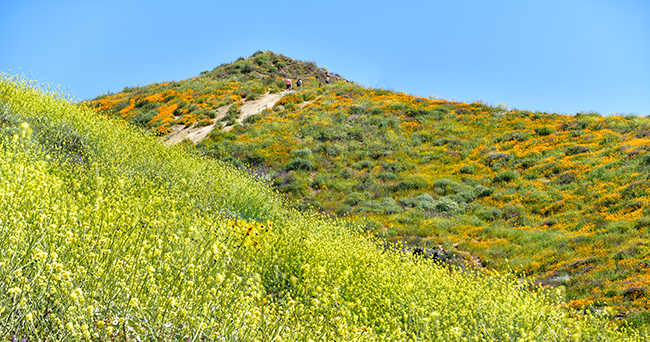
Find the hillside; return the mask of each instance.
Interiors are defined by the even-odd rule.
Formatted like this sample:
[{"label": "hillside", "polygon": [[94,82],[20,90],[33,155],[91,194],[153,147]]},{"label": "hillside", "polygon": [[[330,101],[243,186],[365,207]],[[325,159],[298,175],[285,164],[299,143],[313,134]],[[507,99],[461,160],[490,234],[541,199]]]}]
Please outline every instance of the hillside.
[{"label": "hillside", "polygon": [[[311,63],[296,61],[268,52],[261,52],[186,81],[155,84],[100,97],[88,103],[103,112],[135,122],[164,137],[174,125],[201,126],[224,122],[195,146],[203,155],[232,163],[272,183],[275,188],[293,200],[295,209],[311,208],[357,222],[370,234],[423,247],[441,247],[480,268],[521,271],[541,284],[561,288],[572,307],[604,307],[616,312],[616,318],[638,323],[648,322],[650,249],[647,242],[650,229],[649,181],[650,161],[650,123],[647,118],[587,114],[561,115],[423,98],[392,91],[365,88],[334,76],[330,86],[322,82],[326,72]],[[305,88],[286,93],[273,107],[238,123],[241,106],[264,95],[282,92],[286,76],[306,79]],[[227,107],[227,115],[217,115]]]},{"label": "hillside", "polygon": [[43,93],[35,83],[4,76],[0,82],[0,219],[0,334],[10,340],[53,340],[276,341],[420,341],[513,340],[640,341],[648,336],[630,329],[614,329],[607,323],[608,310],[582,314],[565,309],[561,293],[540,289],[507,274],[452,271],[436,263],[384,249],[378,242],[355,233],[348,223],[292,210],[262,181],[217,160],[206,159],[181,146],[166,147],[150,135],[118,121],[104,118],[82,105],[72,104],[60,93]]}]

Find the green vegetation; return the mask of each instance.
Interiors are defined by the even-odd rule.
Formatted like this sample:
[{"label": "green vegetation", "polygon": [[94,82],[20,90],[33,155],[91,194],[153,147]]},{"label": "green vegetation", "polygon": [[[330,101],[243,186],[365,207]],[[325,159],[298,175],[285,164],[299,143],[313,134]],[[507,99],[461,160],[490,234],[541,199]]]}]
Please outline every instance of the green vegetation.
[{"label": "green vegetation", "polygon": [[[5,77],[0,82],[0,280],[0,333],[9,338],[32,340],[266,340],[344,340],[351,341],[438,340],[562,340],[642,340],[647,337],[631,330],[614,330],[605,320],[607,309],[579,315],[561,307],[562,293],[541,289],[508,275],[452,271],[443,266],[384,249],[376,242],[352,232],[360,226],[288,209],[265,183],[219,161],[201,158],[181,147],[166,148],[139,130],[96,115],[84,106],[71,104],[56,93],[44,94],[32,84]],[[463,184],[450,180],[437,182],[441,195],[454,196],[469,189]],[[419,195],[413,205],[425,207],[434,203],[433,195]],[[291,157],[318,160],[305,149],[297,149]],[[401,206],[388,197],[378,204],[384,208]],[[367,191],[352,202],[362,204],[369,198]],[[629,290],[625,295],[636,298],[643,292]]]},{"label": "green vegetation", "polygon": [[[122,107],[121,103],[137,104],[147,98],[160,105],[182,103],[212,112],[228,103],[244,104],[248,98],[284,89],[283,77],[306,78],[304,89],[288,93],[271,109],[251,117],[228,132],[215,130],[195,147],[204,156],[229,162],[269,182],[290,199],[295,209],[311,208],[362,225],[368,233],[393,241],[405,241],[423,247],[441,246],[479,268],[524,272],[541,284],[565,288],[570,306],[578,308],[608,308],[634,324],[643,323],[650,306],[649,232],[650,198],[647,174],[650,169],[650,124],[647,118],[611,116],[583,113],[569,116],[488,106],[481,103],[464,103],[427,99],[381,89],[369,89],[338,79],[330,85],[318,85],[326,73],[311,63],[296,61],[268,52],[261,52],[188,80],[149,86],[99,98],[89,104],[108,114],[130,119],[141,112]],[[190,122],[191,115],[180,113],[169,121]],[[148,124],[154,132],[161,133],[159,128],[156,117]],[[626,295],[634,288],[644,289],[636,296]],[[170,92],[169,87],[193,90]]]}]

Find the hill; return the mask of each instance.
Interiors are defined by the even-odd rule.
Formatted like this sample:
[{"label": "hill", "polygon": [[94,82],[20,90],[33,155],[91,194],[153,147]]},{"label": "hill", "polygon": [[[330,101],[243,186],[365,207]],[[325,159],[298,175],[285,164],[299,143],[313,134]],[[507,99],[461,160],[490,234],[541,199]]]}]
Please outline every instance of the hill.
[{"label": "hill", "polygon": [[[270,52],[261,52],[186,81],[157,84],[100,97],[89,104],[113,116],[121,116],[164,136],[173,125],[214,125],[218,111],[229,105],[222,130],[214,130],[195,146],[203,155],[233,163],[272,183],[276,189],[294,199],[294,208],[312,208],[362,223],[364,230],[382,237],[424,247],[442,246],[452,255],[480,268],[521,271],[542,284],[564,289],[571,307],[609,308],[632,323],[648,322],[648,310],[650,209],[648,191],[650,164],[650,124],[647,118],[612,116],[605,117],[592,113],[562,115],[423,98],[392,91],[365,88],[337,77],[329,86],[322,83],[326,70]],[[305,87],[286,94],[271,108],[236,123],[241,107],[247,102],[282,90],[285,76],[306,78]]]},{"label": "hill", "polygon": [[532,292],[531,284],[511,276],[454,271],[427,260],[384,249],[379,243],[354,233],[348,223],[292,210],[262,181],[217,160],[203,158],[182,147],[165,147],[151,136],[118,121],[103,118],[82,105],[72,104],[60,93],[43,93],[36,84],[4,76],[0,82],[0,267],[0,333],[11,340],[267,340],[413,341],[418,340],[605,340],[640,341],[647,337],[629,329],[613,329],[605,320],[607,310],[584,315],[566,309],[559,294],[542,289]]}]

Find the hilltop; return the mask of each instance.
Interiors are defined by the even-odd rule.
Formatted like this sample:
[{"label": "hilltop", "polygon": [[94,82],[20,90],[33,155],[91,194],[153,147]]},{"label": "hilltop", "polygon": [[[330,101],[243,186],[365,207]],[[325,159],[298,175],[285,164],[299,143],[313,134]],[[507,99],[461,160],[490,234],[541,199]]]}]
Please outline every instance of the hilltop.
[{"label": "hilltop", "polygon": [[[267,181],[293,201],[293,208],[316,210],[354,222],[369,234],[422,247],[441,246],[452,255],[479,268],[523,272],[541,285],[550,285],[564,293],[570,307],[611,310],[617,318],[640,324],[648,320],[650,280],[650,247],[647,242],[650,232],[649,174],[650,168],[650,123],[647,118],[612,116],[605,117],[591,113],[563,115],[424,98],[388,90],[366,88],[334,75],[330,86],[323,83],[327,71],[311,63],[297,61],[269,52],[260,52],[184,81],[155,84],[100,97],[88,104],[109,116],[125,119],[154,132],[163,140],[180,124],[189,129],[210,126],[219,127],[193,143],[200,154],[231,163]],[[270,94],[283,94],[271,107],[237,122],[244,105]],[[286,77],[305,79],[304,89],[283,93]]]},{"label": "hilltop", "polygon": [[[179,82],[169,82],[133,88],[128,87],[116,94],[101,96],[88,103],[99,111],[107,111],[111,114],[146,128],[159,135],[167,135],[180,126],[198,128],[219,123],[224,127],[232,126],[240,114],[240,107],[247,101],[252,101],[267,93],[279,93],[286,90],[286,78],[293,78],[294,85],[298,78],[302,78],[306,87],[325,84],[328,77],[333,81],[346,81],[340,76],[329,72],[325,69],[317,67],[314,62],[296,61],[274,53],[261,51],[248,58],[241,58],[232,63],[220,65],[211,71],[204,71],[197,77]],[[226,108],[223,113],[217,111],[221,108]]]}]

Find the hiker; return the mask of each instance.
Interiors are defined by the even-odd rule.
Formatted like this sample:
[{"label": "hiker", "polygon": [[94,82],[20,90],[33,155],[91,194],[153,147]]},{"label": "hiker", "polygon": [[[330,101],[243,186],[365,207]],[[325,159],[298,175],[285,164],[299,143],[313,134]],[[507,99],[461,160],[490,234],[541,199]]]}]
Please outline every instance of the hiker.
[{"label": "hiker", "polygon": [[297,87],[300,88],[302,87],[302,80],[299,78],[297,81]]},{"label": "hiker", "polygon": [[289,77],[286,81],[286,89],[289,90],[292,88],[291,80]]},{"label": "hiker", "polygon": [[329,84],[330,83],[330,79],[329,74],[326,79],[326,84]]}]

